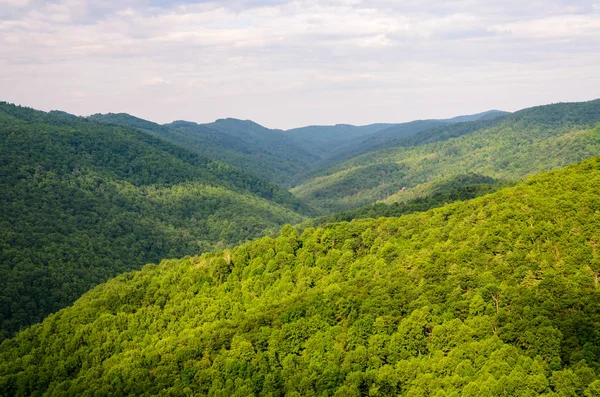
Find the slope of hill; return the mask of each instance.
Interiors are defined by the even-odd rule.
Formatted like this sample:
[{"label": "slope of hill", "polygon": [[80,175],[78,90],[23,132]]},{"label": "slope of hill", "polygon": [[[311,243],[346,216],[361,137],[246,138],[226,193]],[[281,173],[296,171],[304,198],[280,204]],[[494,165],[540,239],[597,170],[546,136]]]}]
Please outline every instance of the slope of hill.
[{"label": "slope of hill", "polygon": [[2,103],[0,107],[0,301],[0,340],[25,325],[39,321],[48,314],[68,305],[91,287],[120,273],[166,257],[176,257],[203,252],[217,245],[223,246],[255,238],[285,223],[301,221],[311,211],[286,190],[225,164],[204,158],[134,129],[106,125],[54,113],[49,114]]},{"label": "slope of hill", "polygon": [[213,123],[201,124],[185,121],[178,121],[162,125],[125,114],[97,114],[87,117],[94,121],[132,127],[144,130],[201,155],[225,162],[283,186],[290,187],[318,172],[320,168],[387,146],[396,139],[411,136],[419,132],[465,120],[491,119],[504,113],[499,111],[492,111],[474,115],[462,116],[445,120],[423,120],[398,124],[375,124],[363,126],[340,124],[333,126],[310,126],[285,131],[269,129],[251,121],[228,118],[218,120]]},{"label": "slope of hill", "polygon": [[199,124],[191,122],[179,121],[164,125],[154,123],[125,114],[99,114],[88,117],[96,121],[142,129],[170,142],[207,157],[225,162],[252,174],[279,184],[283,186],[290,186],[294,176],[305,171],[319,157],[305,151],[280,131],[267,129],[253,122],[234,119],[222,119],[210,124]]},{"label": "slope of hill", "polygon": [[457,116],[447,120],[452,123],[475,121],[480,120],[491,120],[501,116],[511,114],[508,112],[497,110],[490,110],[488,111],[471,115],[467,115]]},{"label": "slope of hill", "polygon": [[228,251],[169,261],[121,276],[90,291],[76,303],[0,344],[0,394],[8,396],[47,395],[93,395],[336,396],[535,396],[596,396],[600,390],[600,233],[600,157],[581,164],[545,174],[487,196],[400,218],[354,221],[305,230],[301,236],[287,226],[276,239],[264,238]]},{"label": "slope of hill", "polygon": [[168,127],[124,113],[112,113],[102,114],[98,113],[87,117],[87,119],[97,122],[118,125],[127,127],[131,127],[154,133],[162,138],[166,138],[169,136],[170,132]]},{"label": "slope of hill", "polygon": [[472,172],[495,178],[514,180],[539,170],[557,168],[600,153],[600,100],[590,102],[548,105],[523,110],[507,116],[502,116],[490,121],[486,120],[456,124],[445,127],[428,130],[393,142],[394,147],[362,155],[319,172],[317,176],[292,189],[293,193],[326,213],[333,213],[366,205],[396,194],[396,199],[401,200],[406,191],[426,182],[438,180],[454,175]]},{"label": "slope of hill", "polygon": [[207,142],[212,142],[214,146],[225,149],[227,154],[222,160],[235,165],[249,172],[271,180],[283,186],[291,186],[292,178],[308,169],[319,158],[316,154],[308,152],[299,146],[281,131],[268,129],[248,120],[226,119],[220,119],[213,123],[199,125],[195,123],[185,122],[175,122],[167,126],[189,136],[196,136],[206,129]]},{"label": "slope of hill", "polygon": [[401,138],[413,136],[418,133],[437,127],[450,125],[459,122],[481,120],[491,120],[509,113],[494,110],[477,114],[460,116],[449,119],[418,120],[404,123],[390,124],[375,124],[363,126],[355,126],[342,124],[333,126],[311,126],[284,131],[295,140],[297,144],[312,153],[318,154],[321,158],[316,171],[302,175],[303,179],[309,177],[314,173],[319,173],[318,168],[332,164],[366,153],[386,147],[393,141]]},{"label": "slope of hill", "polygon": [[284,134],[288,136],[298,145],[308,152],[316,154],[321,158],[326,158],[341,150],[349,146],[353,146],[353,142],[361,140],[368,136],[395,125],[393,124],[383,123],[361,126],[357,126],[346,124],[328,125],[320,126],[309,126],[292,129],[284,131]]},{"label": "slope of hill", "polygon": [[440,207],[453,202],[467,200],[491,193],[513,184],[512,182],[499,180],[475,174],[456,175],[444,180],[424,184],[419,186],[420,189],[412,189],[410,193],[411,197],[405,197],[403,202],[379,203],[326,216],[311,218],[296,226],[300,230],[310,227],[316,227],[335,222],[347,222],[357,219],[387,217],[398,217],[402,215],[425,211],[433,208]]},{"label": "slope of hill", "polygon": [[318,168],[307,174],[303,175],[303,179],[310,179],[312,176],[317,175],[324,170],[326,170],[328,165],[335,164],[368,152],[376,150],[381,147],[385,147],[388,143],[398,138],[411,136],[438,126],[447,125],[447,122],[440,120],[418,120],[410,122],[392,125],[384,129],[377,131],[365,136],[364,135],[350,140],[342,145],[331,145],[330,153],[321,162]]}]

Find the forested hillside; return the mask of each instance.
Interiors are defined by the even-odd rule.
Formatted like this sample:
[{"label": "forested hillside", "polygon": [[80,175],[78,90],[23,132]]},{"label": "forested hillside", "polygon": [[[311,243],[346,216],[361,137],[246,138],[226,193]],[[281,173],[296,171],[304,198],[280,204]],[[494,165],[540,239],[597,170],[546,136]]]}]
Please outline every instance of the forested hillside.
[{"label": "forested hillside", "polygon": [[40,321],[47,315],[73,302],[91,287],[118,274],[164,258],[185,256],[259,237],[285,223],[302,221],[312,211],[284,189],[225,164],[204,158],[135,129],[106,125],[59,113],[49,114],[3,103],[0,107],[0,289],[0,340],[24,326]]},{"label": "forested hillside", "polygon": [[253,122],[233,119],[224,119],[208,124],[199,124],[191,122],[179,121],[164,125],[160,125],[125,114],[97,114],[88,118],[101,122],[133,127],[147,131],[168,141],[204,156],[222,161],[235,166],[247,172],[279,184],[288,187],[295,176],[306,171],[319,157],[304,150],[280,131],[267,129]]},{"label": "forested hillside", "polygon": [[319,171],[317,176],[290,190],[298,196],[327,214],[359,207],[394,196],[393,200],[401,200],[410,190],[422,184],[470,172],[494,178],[514,180],[545,169],[553,169],[577,162],[594,155],[600,154],[600,100],[580,103],[567,103],[535,107],[493,119],[454,124],[428,130],[390,142],[387,149],[369,153]]},{"label": "forested hillside", "polygon": [[355,209],[341,212],[331,215],[311,218],[296,226],[301,230],[310,227],[316,227],[335,222],[347,222],[357,219],[387,217],[397,217],[407,214],[424,211],[458,201],[468,200],[491,193],[514,184],[509,181],[502,181],[475,174],[465,174],[434,182],[420,185],[418,189],[412,189],[409,193],[411,197],[404,197],[405,201],[386,203],[378,203]]},{"label": "forested hillside", "polygon": [[597,396],[600,391],[600,233],[600,157],[575,166],[534,177],[527,182],[479,198],[412,215],[333,224],[299,233],[287,225],[276,239],[266,237],[231,250],[167,261],[121,276],[90,291],[74,304],[0,344],[0,393],[5,396],[54,395],[111,395],[312,396]]},{"label": "forested hillside", "polygon": [[[507,115],[508,113],[495,110],[472,115],[458,116],[450,119],[430,120],[418,120],[410,122],[391,125],[386,128],[365,136],[355,139],[345,146],[337,147],[334,153],[323,162],[323,165],[329,165],[367,153],[389,147],[397,146],[396,141],[410,140],[413,137],[427,135],[430,130],[434,130],[442,128],[453,130],[456,123],[465,124],[471,121],[489,121]],[[314,174],[318,174],[322,170],[316,170]]]},{"label": "forested hillside", "polygon": [[296,128],[284,131],[285,135],[290,137],[294,142],[308,152],[318,155],[320,159],[327,158],[342,150],[352,147],[361,142],[367,137],[395,125],[386,123],[379,123],[362,126],[356,126],[347,124],[343,124],[319,126],[316,125]]},{"label": "forested hillside", "polygon": [[137,128],[204,156],[231,164],[245,171],[289,188],[303,180],[319,174],[324,167],[369,152],[390,146],[396,146],[395,141],[436,127],[451,125],[461,121],[487,119],[492,119],[505,113],[497,111],[483,113],[443,120],[421,120],[397,124],[374,124],[363,126],[340,124],[332,126],[312,126],[297,128],[285,131],[269,129],[251,121],[228,118],[205,124],[186,121],[177,121],[162,125],[145,120],[126,114],[95,114],[87,118],[99,122]]}]

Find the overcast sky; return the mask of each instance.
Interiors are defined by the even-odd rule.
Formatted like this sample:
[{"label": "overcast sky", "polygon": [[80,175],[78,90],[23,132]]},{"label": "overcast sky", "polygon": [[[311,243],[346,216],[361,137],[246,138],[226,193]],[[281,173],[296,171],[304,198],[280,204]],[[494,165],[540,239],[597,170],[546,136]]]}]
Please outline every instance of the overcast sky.
[{"label": "overcast sky", "polygon": [[64,1],[0,0],[0,99],[44,110],[58,109],[81,115],[122,111],[160,123],[180,119],[205,122],[224,117],[250,119],[272,128],[288,128],[312,124],[395,122],[426,118],[441,118],[493,109],[512,110],[546,103],[589,100],[600,97],[600,2],[592,0],[500,0],[478,1],[361,0],[291,1],[267,0],[196,1],[140,0],[68,0]]}]

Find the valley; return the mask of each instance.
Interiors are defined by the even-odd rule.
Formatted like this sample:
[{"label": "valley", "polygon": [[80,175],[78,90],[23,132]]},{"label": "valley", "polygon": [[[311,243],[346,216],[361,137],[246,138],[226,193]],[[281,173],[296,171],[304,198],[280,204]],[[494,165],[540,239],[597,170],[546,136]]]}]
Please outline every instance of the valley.
[{"label": "valley", "polygon": [[594,395],[600,388],[599,242],[600,210],[600,100],[539,106],[512,113],[493,111],[467,116],[392,124],[313,126],[287,130],[269,129],[247,120],[221,119],[207,125],[186,121],[158,124],[123,113],[99,114],[85,117],[0,103],[0,225],[0,395],[195,395],[273,396],[446,395]]}]

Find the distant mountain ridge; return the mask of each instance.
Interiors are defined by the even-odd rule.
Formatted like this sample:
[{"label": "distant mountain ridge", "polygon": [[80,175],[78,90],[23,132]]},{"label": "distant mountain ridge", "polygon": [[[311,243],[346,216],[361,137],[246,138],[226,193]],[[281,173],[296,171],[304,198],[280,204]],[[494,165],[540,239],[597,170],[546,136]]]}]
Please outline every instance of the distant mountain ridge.
[{"label": "distant mountain ridge", "polygon": [[[419,120],[398,124],[314,126],[289,131],[271,130],[252,121],[228,118],[205,124],[182,121],[162,125],[121,113],[80,117],[60,111],[44,112],[0,102],[0,396],[57,395],[364,396],[565,396],[594,397],[600,395],[600,173],[600,100],[539,106],[512,113],[493,111],[441,120]],[[526,179],[529,174],[564,167]]]},{"label": "distant mountain ridge", "polygon": [[385,142],[381,145],[371,145],[372,150],[313,172],[304,182],[291,190],[300,198],[327,213],[333,213],[363,206],[381,200],[401,200],[404,195],[402,189],[414,188],[423,183],[465,173],[472,172],[499,179],[516,179],[541,170],[561,167],[600,153],[600,100],[578,103],[562,103],[529,108],[510,114],[500,114],[493,118],[441,125]]},{"label": "distant mountain ridge", "polygon": [[466,122],[480,120],[488,120],[505,115],[511,114],[508,112],[495,109],[487,111],[471,115],[465,115],[453,117],[445,120],[451,123]]},{"label": "distant mountain ridge", "polygon": [[90,115],[90,119],[100,122],[132,127],[142,129],[170,142],[207,157],[226,162],[247,172],[284,186],[289,186],[294,176],[309,168],[311,163],[319,158],[303,150],[277,131],[265,128],[251,121],[245,121],[234,119],[221,119],[209,124],[199,124],[187,121],[177,121],[162,125],[150,122],[125,114],[113,114],[101,115]]},{"label": "distant mountain ridge", "polygon": [[42,320],[45,316],[70,304],[91,287],[116,275],[168,257],[182,257],[262,236],[286,223],[303,221],[313,211],[283,188],[227,164],[198,155],[138,129],[105,124],[59,112],[46,113],[0,102],[0,261],[0,340],[11,335],[22,327]]},{"label": "distant mountain ridge", "polygon": [[223,118],[211,123],[200,124],[189,121],[179,120],[161,125],[126,114],[97,114],[87,117],[95,121],[138,128],[205,156],[231,164],[253,174],[287,187],[292,187],[316,169],[372,150],[397,138],[412,135],[424,130],[462,120],[474,120],[484,118],[491,118],[503,113],[499,111],[490,111],[474,115],[462,116],[446,120],[427,120],[396,124],[383,123],[360,126],[345,124],[338,124],[331,126],[310,126],[292,129],[286,131],[266,128],[250,120],[241,120],[233,118]]}]

